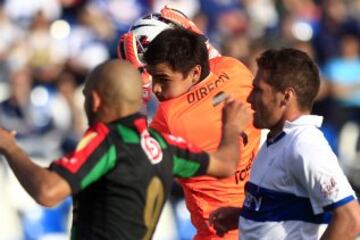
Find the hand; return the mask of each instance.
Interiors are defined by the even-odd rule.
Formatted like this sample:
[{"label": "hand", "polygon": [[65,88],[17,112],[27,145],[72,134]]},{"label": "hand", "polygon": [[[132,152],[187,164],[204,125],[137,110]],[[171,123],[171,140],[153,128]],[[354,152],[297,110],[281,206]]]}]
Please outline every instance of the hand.
[{"label": "hand", "polygon": [[160,10],[160,13],[162,17],[172,22],[173,23],[186,29],[192,31],[201,35],[203,35],[203,33],[195,24],[195,23],[190,20],[185,14],[178,10],[170,8],[166,6]]},{"label": "hand", "polygon": [[2,154],[6,153],[9,149],[12,149],[15,145],[16,147],[15,134],[16,136],[16,131],[14,131],[14,130],[10,132],[2,128],[0,128],[0,153]]},{"label": "hand", "polygon": [[143,93],[142,100],[143,98],[143,103],[146,104],[149,102],[151,95],[152,82],[152,78],[150,74],[148,73],[137,49],[137,45],[135,36],[134,32],[130,32],[123,34],[120,38],[117,49],[117,54],[119,59],[128,61],[140,71],[143,87]]},{"label": "hand", "polygon": [[231,230],[237,229],[238,227],[239,218],[241,210],[241,208],[235,207],[221,207],[214,211],[210,214],[209,219],[210,225],[212,225],[216,231],[216,234],[221,237],[223,237],[225,233],[226,233]]},{"label": "hand", "polygon": [[211,44],[206,38],[203,32],[196,26],[194,22],[190,20],[187,16],[178,10],[170,8],[166,6],[164,8],[160,10],[161,16],[166,19],[179,26],[196,33],[204,36],[206,40],[205,43],[207,47],[209,55],[209,59],[210,59],[221,56],[221,55],[217,49],[213,46]]},{"label": "hand", "polygon": [[250,108],[247,104],[240,102],[241,101],[231,99],[231,97],[227,97],[225,100],[225,104],[223,110],[222,118],[223,126],[224,129],[230,128],[233,131],[237,131],[239,135],[243,135],[244,133],[245,128],[247,127],[251,120]]}]

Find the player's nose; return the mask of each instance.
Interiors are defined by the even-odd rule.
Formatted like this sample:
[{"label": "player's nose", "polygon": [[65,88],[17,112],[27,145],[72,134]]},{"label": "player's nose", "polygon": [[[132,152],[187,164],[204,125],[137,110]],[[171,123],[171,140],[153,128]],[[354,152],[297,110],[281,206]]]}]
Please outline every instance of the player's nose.
[{"label": "player's nose", "polygon": [[155,95],[156,93],[156,95],[161,93],[162,89],[161,90],[161,85],[157,83],[154,81],[152,84],[152,90]]}]

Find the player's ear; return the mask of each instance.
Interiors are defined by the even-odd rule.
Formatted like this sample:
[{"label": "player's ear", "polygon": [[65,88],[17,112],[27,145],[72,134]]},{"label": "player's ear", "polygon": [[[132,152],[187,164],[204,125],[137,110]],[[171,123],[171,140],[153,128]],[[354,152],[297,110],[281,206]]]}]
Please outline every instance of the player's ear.
[{"label": "player's ear", "polygon": [[199,82],[201,76],[201,72],[202,70],[200,65],[196,65],[192,70],[191,72],[192,76],[192,81],[194,85],[195,83]]},{"label": "player's ear", "polygon": [[92,111],[94,112],[98,112],[99,109],[101,105],[101,98],[98,92],[94,90],[92,90],[91,95],[93,104],[92,105]]},{"label": "player's ear", "polygon": [[295,90],[292,88],[287,88],[284,92],[282,102],[282,104],[286,106],[290,101],[294,99],[295,95]]}]

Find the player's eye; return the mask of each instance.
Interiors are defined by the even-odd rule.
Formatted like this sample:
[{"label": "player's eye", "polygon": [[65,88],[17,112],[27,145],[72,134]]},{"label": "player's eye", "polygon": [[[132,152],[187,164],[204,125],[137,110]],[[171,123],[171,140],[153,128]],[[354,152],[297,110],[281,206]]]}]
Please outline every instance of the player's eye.
[{"label": "player's eye", "polygon": [[138,69],[140,73],[142,73],[146,71],[146,68],[144,67],[139,67]]},{"label": "player's eye", "polygon": [[154,75],[153,78],[153,80],[160,84],[162,83],[169,82],[170,80],[162,75],[157,75],[159,76]]},{"label": "player's eye", "polygon": [[170,80],[167,78],[161,78],[160,80],[165,83],[169,82]]}]

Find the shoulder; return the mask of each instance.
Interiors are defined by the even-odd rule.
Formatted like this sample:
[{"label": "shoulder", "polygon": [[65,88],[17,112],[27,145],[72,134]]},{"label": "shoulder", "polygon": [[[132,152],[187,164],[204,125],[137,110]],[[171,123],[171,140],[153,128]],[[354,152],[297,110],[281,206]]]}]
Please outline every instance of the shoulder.
[{"label": "shoulder", "polygon": [[310,161],[313,159],[317,159],[316,163],[317,162],[321,162],[321,159],[324,159],[330,156],[334,155],[332,150],[329,144],[321,130],[314,126],[307,126],[309,127],[304,127],[297,130],[291,133],[291,138],[288,151],[289,150],[292,155],[297,159],[302,159],[305,161]]},{"label": "shoulder", "polygon": [[245,79],[249,79],[252,83],[253,77],[253,75],[251,71],[243,63],[236,59],[231,57],[216,57],[218,58],[211,59],[210,62],[210,67],[211,71],[217,74],[225,73],[230,75],[231,77],[236,78],[242,79],[242,81]]},{"label": "shoulder", "polygon": [[110,131],[109,127],[106,124],[102,123],[95,123],[86,130],[82,137],[77,146],[77,150],[85,148],[86,146],[97,145],[102,142],[106,139]]},{"label": "shoulder", "polygon": [[92,125],[86,130],[85,135],[89,133],[93,133],[106,134],[110,131],[109,126],[108,126],[104,123],[101,122],[97,122]]},{"label": "shoulder", "polygon": [[213,69],[213,68],[216,69],[220,67],[225,68],[233,69],[236,68],[240,68],[240,70],[249,71],[250,73],[250,71],[247,66],[246,66],[240,61],[232,57],[219,56],[221,57],[217,57],[210,60],[210,68]]},{"label": "shoulder", "polygon": [[299,127],[299,129],[297,129],[292,133],[291,133],[294,143],[294,147],[299,147],[304,146],[308,147],[313,146],[318,146],[323,144],[326,143],[326,139],[325,139],[324,135],[320,129],[314,126],[307,126],[303,127]]}]

